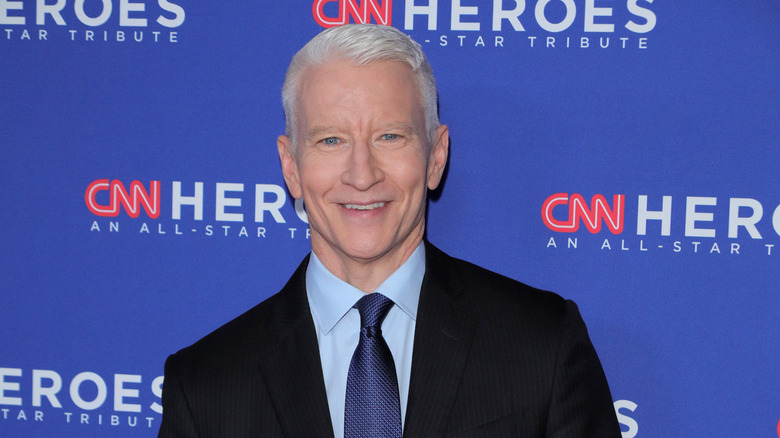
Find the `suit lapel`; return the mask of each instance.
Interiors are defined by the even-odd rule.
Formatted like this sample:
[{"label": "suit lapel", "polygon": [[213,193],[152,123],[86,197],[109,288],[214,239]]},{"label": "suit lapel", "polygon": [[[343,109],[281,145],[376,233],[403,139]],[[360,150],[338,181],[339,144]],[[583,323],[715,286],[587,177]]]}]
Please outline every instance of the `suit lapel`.
[{"label": "suit lapel", "polygon": [[269,331],[275,335],[276,344],[264,348],[259,360],[259,365],[283,431],[288,436],[323,437],[333,437],[333,433],[315,331],[306,295],[305,282],[305,274],[308,263],[308,257],[303,262],[284,288],[279,292],[268,322]]},{"label": "suit lapel", "polygon": [[404,433],[404,437],[438,437],[445,433],[465,365],[470,352],[476,326],[474,318],[456,303],[464,283],[458,279],[459,273],[452,270],[447,262],[448,256],[426,242],[426,271],[421,291],[414,341],[410,387]]}]

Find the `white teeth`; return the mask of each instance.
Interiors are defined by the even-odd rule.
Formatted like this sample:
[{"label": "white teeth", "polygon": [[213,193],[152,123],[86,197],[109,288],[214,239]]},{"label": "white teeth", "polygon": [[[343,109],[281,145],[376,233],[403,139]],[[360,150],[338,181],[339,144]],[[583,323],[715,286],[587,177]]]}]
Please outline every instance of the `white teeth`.
[{"label": "white teeth", "polygon": [[345,208],[349,209],[362,210],[373,210],[373,209],[382,207],[386,204],[383,202],[379,202],[367,205],[351,204],[344,204]]}]

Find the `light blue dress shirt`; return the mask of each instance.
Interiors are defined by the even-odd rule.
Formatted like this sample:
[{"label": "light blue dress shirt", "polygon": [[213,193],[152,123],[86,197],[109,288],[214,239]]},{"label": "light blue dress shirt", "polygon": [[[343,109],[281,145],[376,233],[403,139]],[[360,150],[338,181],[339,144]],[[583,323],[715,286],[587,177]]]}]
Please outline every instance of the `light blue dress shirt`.
[{"label": "light blue dress shirt", "polygon": [[[306,274],[307,295],[317,335],[331,418],[336,438],[344,437],[344,415],[347,377],[350,363],[359,340],[360,318],[358,310],[351,308],[365,293],[340,279],[327,270],[320,260],[312,252]],[[420,291],[425,269],[425,246],[421,242],[405,263],[381,284],[376,290],[391,299],[395,304],[388,313],[382,325],[382,332],[394,359],[399,387],[401,423],[404,424],[408,396],[415,325]]]}]

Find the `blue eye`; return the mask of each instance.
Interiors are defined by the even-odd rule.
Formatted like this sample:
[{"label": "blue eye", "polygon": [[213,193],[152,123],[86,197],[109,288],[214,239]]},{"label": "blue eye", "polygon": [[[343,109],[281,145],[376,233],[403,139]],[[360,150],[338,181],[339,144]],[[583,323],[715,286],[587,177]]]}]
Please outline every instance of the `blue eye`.
[{"label": "blue eye", "polygon": [[386,140],[390,141],[395,140],[399,138],[399,135],[397,134],[383,134],[381,138],[382,140]]},{"label": "blue eye", "polygon": [[339,140],[337,138],[333,137],[329,137],[322,140],[321,141],[323,144],[331,146],[338,144]]}]

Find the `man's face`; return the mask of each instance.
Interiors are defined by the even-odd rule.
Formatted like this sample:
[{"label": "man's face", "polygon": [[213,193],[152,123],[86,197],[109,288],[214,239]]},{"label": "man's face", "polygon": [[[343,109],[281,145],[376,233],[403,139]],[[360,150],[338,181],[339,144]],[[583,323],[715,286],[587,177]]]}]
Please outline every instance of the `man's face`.
[{"label": "man's face", "polygon": [[346,61],[336,60],[307,70],[302,77],[298,100],[297,121],[294,134],[298,147],[293,154],[288,137],[280,136],[278,143],[283,171],[288,187],[295,198],[303,197],[308,214],[313,249],[319,258],[343,263],[393,262],[409,255],[423,237],[426,190],[438,187],[447,158],[448,134],[446,126],[438,127],[432,146],[426,133],[424,112],[417,83],[410,68],[403,63],[386,61],[357,67]]}]

